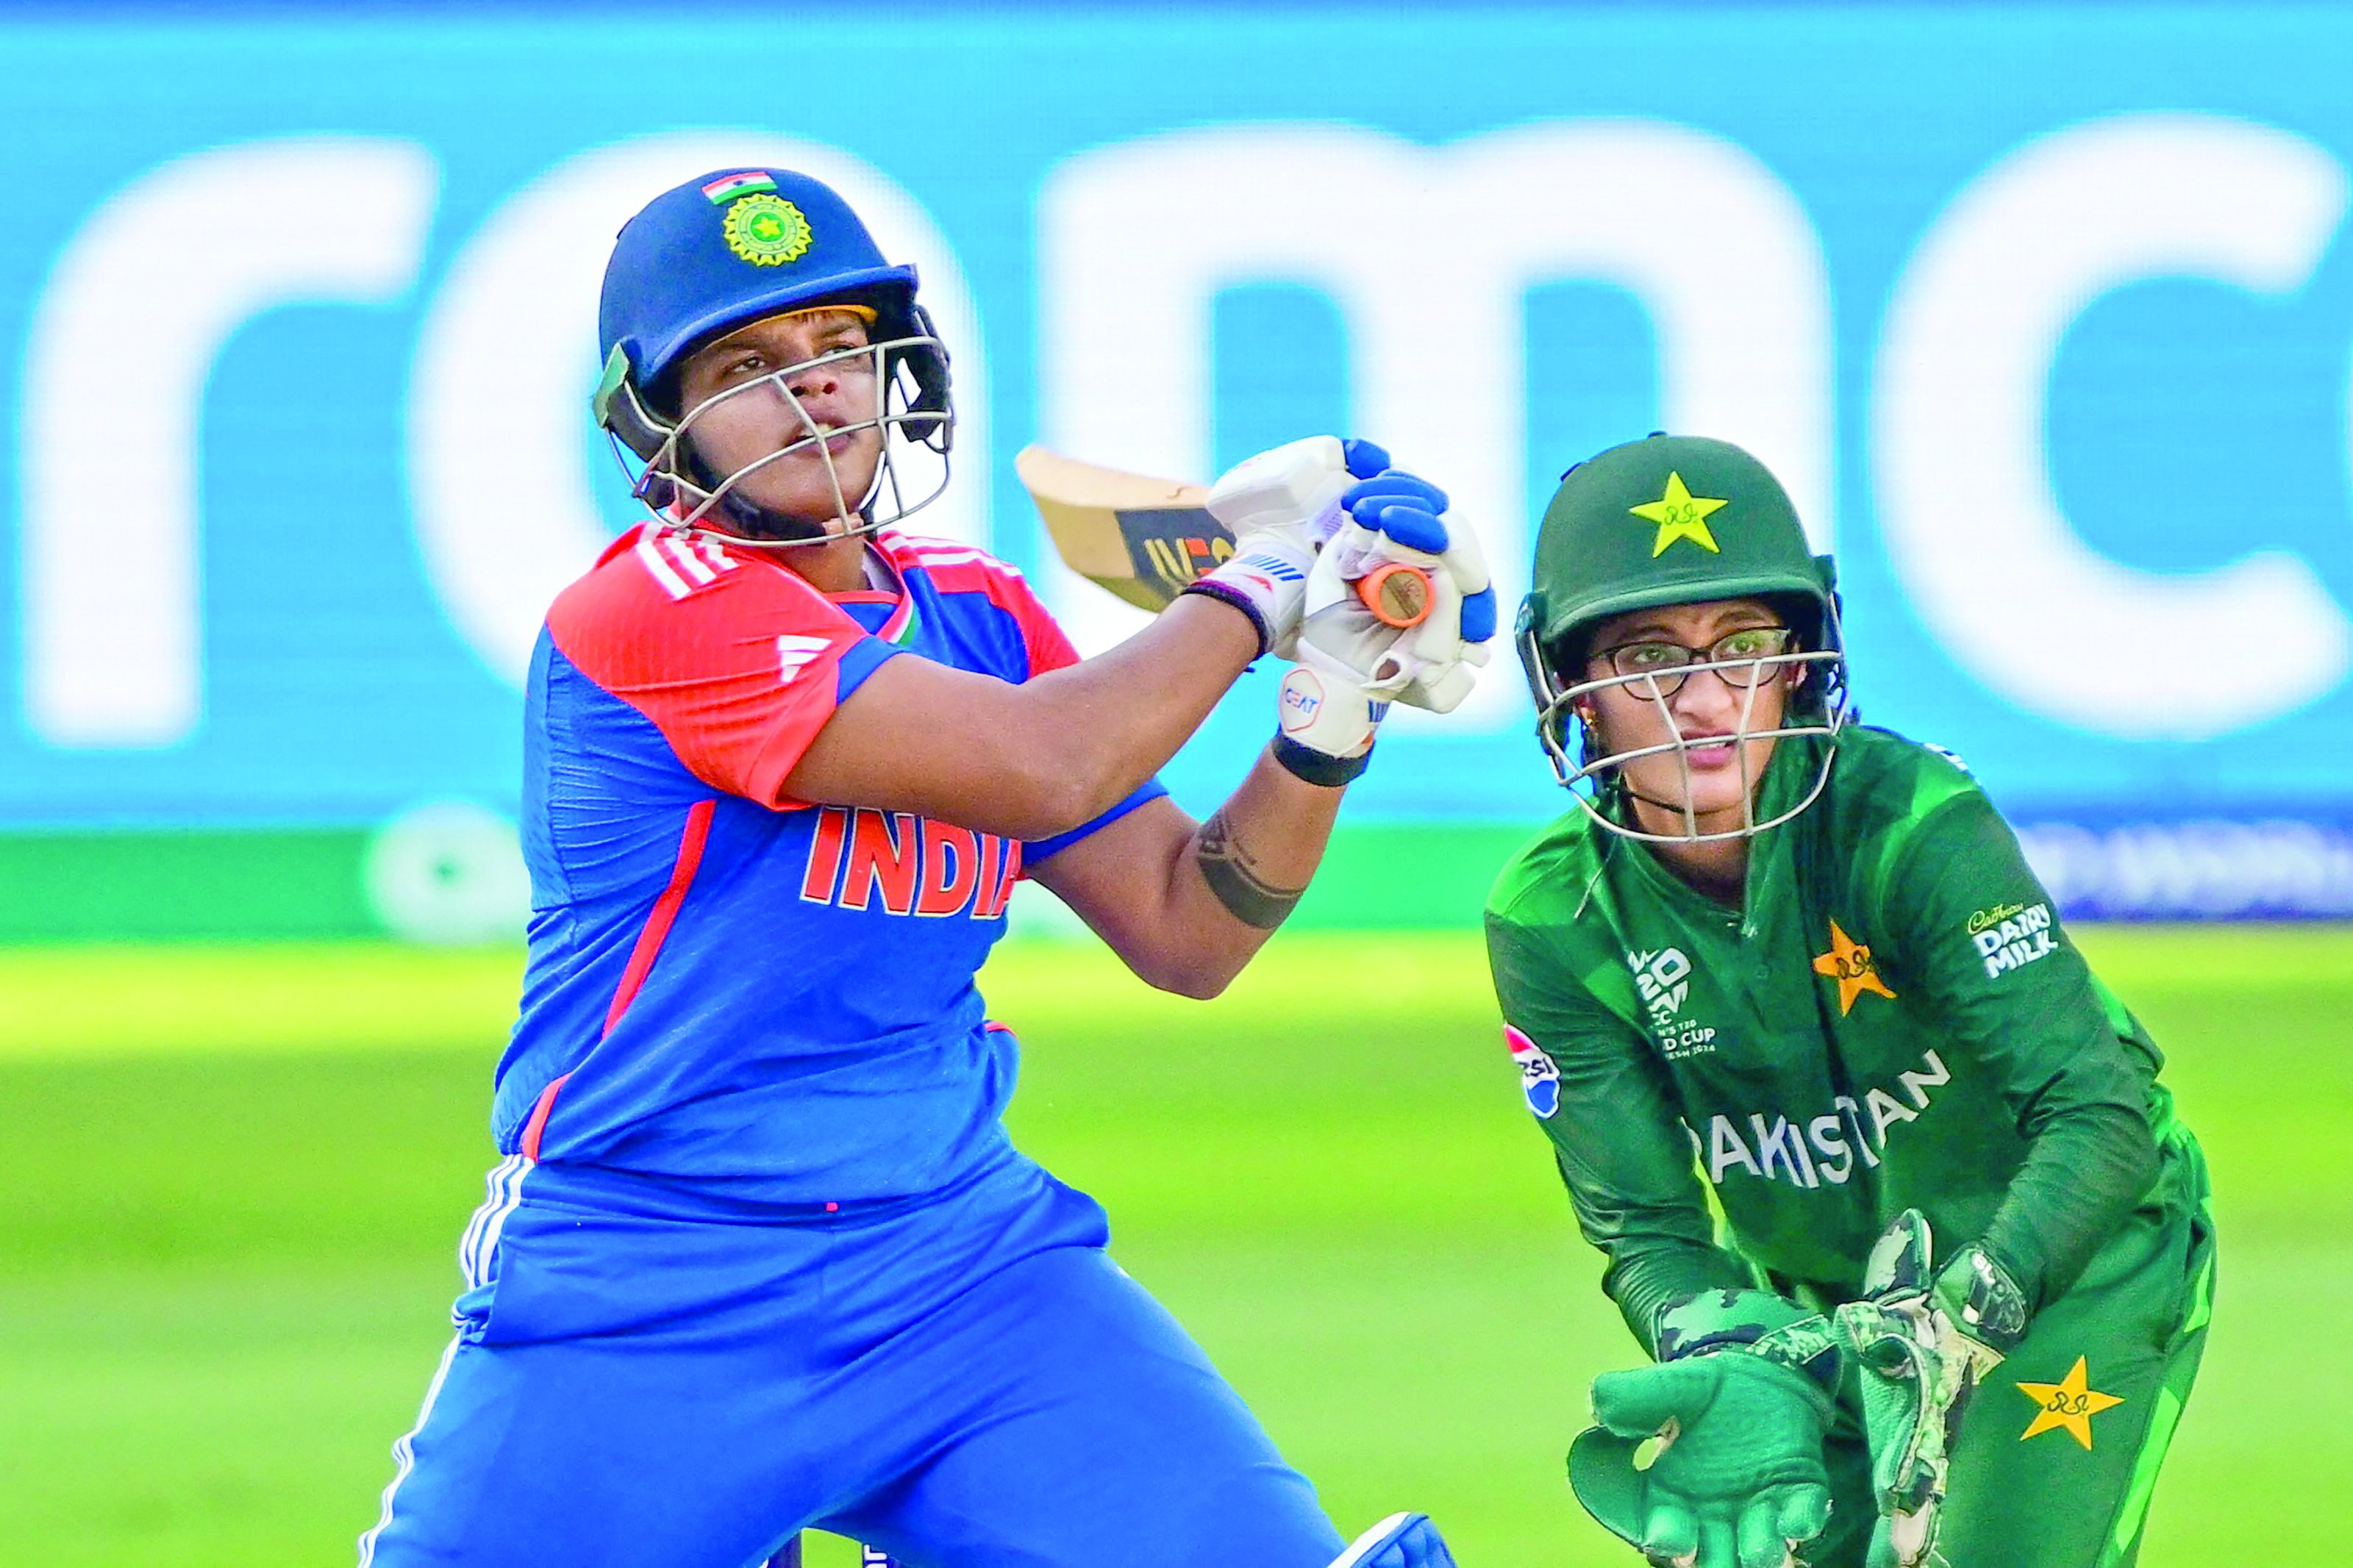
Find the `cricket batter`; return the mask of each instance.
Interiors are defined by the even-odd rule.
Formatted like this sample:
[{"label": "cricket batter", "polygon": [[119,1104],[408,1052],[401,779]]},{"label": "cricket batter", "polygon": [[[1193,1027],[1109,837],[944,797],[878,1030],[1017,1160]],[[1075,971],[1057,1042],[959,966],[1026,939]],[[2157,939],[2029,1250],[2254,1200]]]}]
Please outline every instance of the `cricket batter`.
[{"label": "cricket batter", "polygon": [[1567,473],[1544,518],[1517,640],[1538,703],[1540,741],[1578,804],[1504,868],[1486,912],[1493,973],[1528,1105],[1549,1139],[1582,1231],[1608,1258],[1601,1283],[1655,1364],[1596,1379],[1594,1426],[1570,1450],[1570,1482],[1594,1517],[1657,1563],[1729,1568],[1944,1563],[1961,1568],[2104,1568],[2134,1561],[2158,1468],[2197,1370],[2210,1313],[2214,1251],[2206,1174],[2197,1143],[2175,1116],[2149,1035],[2086,967],[1994,805],[1950,754],[1851,722],[1831,561],[1810,555],[1788,496],[1755,458],[1722,441],[1659,436],[1611,448]]},{"label": "cricket batter", "polygon": [[[1440,1568],[1451,1560],[1425,1518],[1398,1514],[1345,1549],[1309,1488],[1172,1318],[1109,1258],[1102,1209],[1014,1150],[1002,1125],[1018,1050],[973,984],[1020,876],[1052,889],[1149,983],[1213,995],[1248,961],[1301,896],[1385,705],[1331,676],[1286,682],[1283,729],[1223,809],[1196,825],[1153,778],[1253,659],[1294,646],[1316,547],[1313,518],[1261,514],[1228,561],[1125,645],[1083,663],[1018,574],[979,550],[891,528],[938,489],[911,477],[952,445],[949,366],[906,267],[892,267],[835,192],[782,169],[707,174],[659,195],[620,231],[602,289],[600,423],[643,462],[636,490],[658,515],[623,536],[551,607],[528,677],[523,841],[535,892],[520,1020],[498,1068],[491,1122],[503,1160],[463,1240],[456,1330],[359,1558],[378,1567],[750,1568],[812,1524],[877,1545],[913,1568]],[[1444,577],[1456,561],[1438,490],[1351,443],[1351,526]],[[1402,635],[1348,607],[1323,617],[1322,646],[1367,670]],[[1493,595],[1452,577],[1457,656],[1493,633]],[[1413,678],[1461,683],[1451,658],[1432,658]]]}]

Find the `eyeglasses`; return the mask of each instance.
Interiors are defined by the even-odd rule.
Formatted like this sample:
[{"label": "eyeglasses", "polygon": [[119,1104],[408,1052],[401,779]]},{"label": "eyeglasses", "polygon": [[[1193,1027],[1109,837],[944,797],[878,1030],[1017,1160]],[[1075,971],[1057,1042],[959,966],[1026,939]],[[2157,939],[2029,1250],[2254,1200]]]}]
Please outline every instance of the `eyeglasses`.
[{"label": "eyeglasses", "polygon": [[1666,641],[1640,641],[1598,650],[1594,657],[1606,660],[1616,676],[1629,679],[1627,689],[1646,699],[1663,699],[1677,694],[1694,669],[1709,667],[1729,686],[1744,690],[1780,673],[1780,667],[1762,662],[1789,651],[1794,634],[1786,626],[1763,626],[1734,630],[1703,649]]}]

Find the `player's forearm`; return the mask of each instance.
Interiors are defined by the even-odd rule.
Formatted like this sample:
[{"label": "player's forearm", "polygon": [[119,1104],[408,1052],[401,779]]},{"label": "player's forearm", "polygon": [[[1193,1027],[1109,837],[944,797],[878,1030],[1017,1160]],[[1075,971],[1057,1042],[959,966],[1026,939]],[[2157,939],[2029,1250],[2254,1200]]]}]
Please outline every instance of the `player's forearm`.
[{"label": "player's forearm", "polygon": [[1602,1278],[1602,1289],[1615,1304],[1646,1353],[1657,1358],[1660,1319],[1664,1306],[1702,1291],[1753,1289],[1753,1278],[1741,1261],[1719,1247],[1673,1239],[1639,1240],[1629,1238],[1602,1246],[1609,1260]]},{"label": "player's forearm", "polygon": [[1029,788],[1053,824],[1037,837],[1079,826],[1130,795],[1170,759],[1259,653],[1256,633],[1246,616],[1229,606],[1202,596],[1186,596],[1161,613],[1150,626],[1101,656],[1036,678],[1012,693],[1019,729],[1017,744],[1034,760],[1027,771]]},{"label": "player's forearm", "polygon": [[2065,1292],[2136,1205],[2157,1173],[2157,1151],[2146,1117],[2111,1106],[2093,1106],[2050,1121],[2036,1138],[1980,1242],[1989,1253],[2007,1269],[2035,1310]]},{"label": "player's forearm", "polygon": [[1166,913],[1156,945],[1166,969],[1153,980],[1163,988],[1205,998],[1222,991],[1285,920],[1307,887],[1324,855],[1345,789],[1308,784],[1263,752],[1239,789],[1182,844],[1167,874]]}]

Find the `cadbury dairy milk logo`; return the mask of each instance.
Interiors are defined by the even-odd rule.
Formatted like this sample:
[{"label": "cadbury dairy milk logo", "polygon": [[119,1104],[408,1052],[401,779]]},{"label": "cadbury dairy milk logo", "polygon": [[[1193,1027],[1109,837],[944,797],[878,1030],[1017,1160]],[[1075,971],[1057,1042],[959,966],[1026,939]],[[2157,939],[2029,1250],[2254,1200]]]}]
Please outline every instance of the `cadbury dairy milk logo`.
[{"label": "cadbury dairy milk logo", "polygon": [[2042,959],[2056,950],[2051,912],[2047,902],[2027,906],[2010,904],[1975,912],[1968,923],[1970,939],[1989,979]]}]

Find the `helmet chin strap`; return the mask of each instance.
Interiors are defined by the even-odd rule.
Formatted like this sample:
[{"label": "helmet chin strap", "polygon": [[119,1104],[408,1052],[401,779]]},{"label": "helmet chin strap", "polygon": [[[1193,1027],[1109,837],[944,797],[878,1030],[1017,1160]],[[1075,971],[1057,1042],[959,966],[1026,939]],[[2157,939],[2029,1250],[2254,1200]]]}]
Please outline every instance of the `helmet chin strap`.
[{"label": "helmet chin strap", "polygon": [[[824,523],[776,511],[744,497],[740,491],[731,491],[721,498],[717,509],[751,537],[777,543],[802,544],[824,543],[836,537]],[[864,507],[859,510],[861,521],[866,521]]]},{"label": "helmet chin strap", "polygon": [[[1701,816],[1714,816],[1733,810],[1730,806],[1713,808],[1703,815],[1686,803],[1670,802],[1641,792],[1634,787],[1622,764],[1614,770],[1614,785],[1631,799],[1649,805],[1681,820],[1696,824]],[[1590,730],[1599,717],[1593,710],[1579,707],[1579,721]],[[1746,726],[1746,714],[1744,710],[1742,731],[1731,738],[1743,748],[1749,738]],[[1689,744],[1677,728],[1676,744],[1687,750]]]},{"label": "helmet chin strap", "polygon": [[1662,800],[1636,790],[1625,777],[1622,766],[1618,772],[1617,786],[1631,798],[1668,813],[1680,822],[1688,818],[1695,822],[1733,811],[1731,806],[1714,808],[1704,812],[1691,811],[1683,805]]},{"label": "helmet chin strap", "polygon": [[871,510],[873,499],[884,481],[881,460],[865,495],[854,509],[859,521],[838,536],[822,521],[784,513],[764,506],[745,495],[741,489],[724,488],[729,481],[715,479],[689,436],[681,438],[678,446],[685,462],[684,481],[708,496],[718,495],[713,510],[724,515],[742,536],[756,543],[783,546],[823,544],[838,537],[848,537],[872,532]]},{"label": "helmet chin strap", "polygon": [[1636,790],[1630,782],[1626,781],[1620,768],[1618,786],[1631,798],[1682,816],[1685,809],[1683,805],[1666,801]]}]

